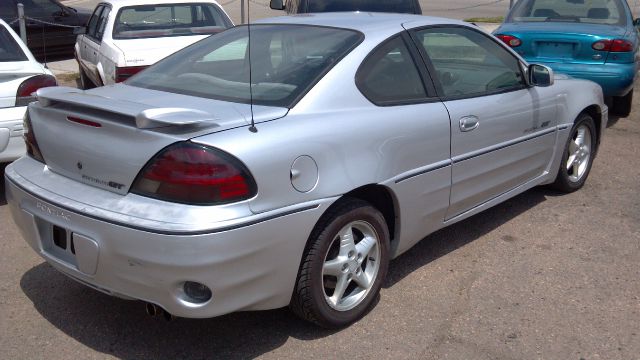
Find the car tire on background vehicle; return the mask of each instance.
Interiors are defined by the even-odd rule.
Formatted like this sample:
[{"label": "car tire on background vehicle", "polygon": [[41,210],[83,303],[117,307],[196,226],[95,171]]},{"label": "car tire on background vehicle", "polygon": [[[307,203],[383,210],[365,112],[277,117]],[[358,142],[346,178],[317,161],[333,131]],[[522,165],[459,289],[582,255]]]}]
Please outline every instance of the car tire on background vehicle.
[{"label": "car tire on background vehicle", "polygon": [[622,117],[626,117],[630,114],[632,106],[633,94],[633,88],[630,92],[623,96],[619,97],[613,97],[613,112],[617,115]]},{"label": "car tire on background vehicle", "polygon": [[552,187],[557,190],[568,193],[580,189],[584,184],[589,174],[594,158],[597,140],[594,120],[590,115],[583,113],[578,116],[574,124],[564,149],[559,171]]},{"label": "car tire on background vehicle", "polygon": [[80,81],[80,87],[85,90],[91,89],[97,87],[93,83],[88,77],[80,65],[79,69]]},{"label": "car tire on background vehicle", "polygon": [[[353,323],[364,315],[377,297],[387,272],[389,259],[389,231],[383,215],[367,202],[358,199],[348,198],[337,204],[322,217],[312,232],[302,260],[290,306],[294,313],[302,318],[327,328],[339,328]],[[338,287],[342,289],[342,294],[335,294]]]}]

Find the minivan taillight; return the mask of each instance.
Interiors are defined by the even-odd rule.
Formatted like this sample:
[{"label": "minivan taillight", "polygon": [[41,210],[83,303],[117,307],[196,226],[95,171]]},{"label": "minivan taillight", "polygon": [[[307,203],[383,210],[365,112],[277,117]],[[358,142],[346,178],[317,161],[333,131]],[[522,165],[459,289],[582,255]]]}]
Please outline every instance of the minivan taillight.
[{"label": "minivan taillight", "polygon": [[23,121],[23,138],[25,142],[27,154],[34,159],[43,163],[45,163],[44,159],[37,143],[33,130],[29,114],[29,110],[27,110],[24,116]]},{"label": "minivan taillight", "polygon": [[151,160],[147,164],[138,175],[131,188],[132,193],[168,201],[197,205],[217,205],[241,201],[253,197],[257,191],[255,182],[248,170],[238,159],[220,150],[208,146],[187,142],[178,142],[164,149]]},{"label": "minivan taillight", "polygon": [[611,40],[607,39],[597,41],[592,44],[592,48],[599,51],[622,52],[629,52],[633,51],[633,44],[627,40],[621,39],[615,39]]},{"label": "minivan taillight", "polygon": [[147,68],[149,66],[135,66],[133,67],[116,67],[115,72],[115,82],[121,82],[125,80],[143,70]]},{"label": "minivan taillight", "polygon": [[512,35],[498,34],[499,35],[495,35],[506,44],[512,48],[520,46],[523,42],[518,38]]},{"label": "minivan taillight", "polygon": [[37,100],[33,94],[39,89],[45,87],[56,86],[57,84],[56,78],[50,75],[45,74],[41,74],[29,78],[22,82],[18,88],[16,95],[16,101],[15,106],[25,106],[32,102]]}]

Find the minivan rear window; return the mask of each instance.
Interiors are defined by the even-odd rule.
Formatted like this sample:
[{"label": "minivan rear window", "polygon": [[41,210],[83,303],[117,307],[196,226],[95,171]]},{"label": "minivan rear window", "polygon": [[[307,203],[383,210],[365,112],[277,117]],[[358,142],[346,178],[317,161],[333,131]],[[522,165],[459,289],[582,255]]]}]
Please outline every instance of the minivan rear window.
[{"label": "minivan rear window", "polygon": [[203,3],[178,3],[174,4],[128,6],[120,9],[114,22],[113,39],[131,39],[161,37],[193,35],[218,33],[232,26],[228,19],[216,5]]},{"label": "minivan rear window", "polygon": [[27,61],[28,59],[27,57],[13,37],[5,27],[0,26],[0,62]]}]

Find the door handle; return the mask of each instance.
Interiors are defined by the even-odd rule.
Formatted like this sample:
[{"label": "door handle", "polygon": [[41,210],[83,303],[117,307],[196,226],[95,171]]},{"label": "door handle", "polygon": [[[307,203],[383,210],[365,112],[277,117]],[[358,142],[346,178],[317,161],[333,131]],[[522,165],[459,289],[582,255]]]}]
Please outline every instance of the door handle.
[{"label": "door handle", "polygon": [[479,121],[478,117],[471,115],[460,118],[459,123],[460,130],[463,132],[468,132],[476,129],[479,125]]}]

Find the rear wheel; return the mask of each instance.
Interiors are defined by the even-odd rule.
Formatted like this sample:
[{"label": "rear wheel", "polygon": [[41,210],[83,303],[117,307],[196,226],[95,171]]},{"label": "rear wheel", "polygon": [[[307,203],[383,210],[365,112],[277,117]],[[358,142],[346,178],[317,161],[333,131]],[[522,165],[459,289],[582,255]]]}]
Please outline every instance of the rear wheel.
[{"label": "rear wheel", "polygon": [[613,112],[617,115],[624,117],[626,117],[630,114],[632,106],[633,94],[633,89],[627,94],[620,97],[613,97]]},{"label": "rear wheel", "polygon": [[324,327],[331,328],[343,327],[361,318],[372,304],[377,296],[387,272],[389,257],[389,235],[386,223],[382,214],[368,203],[357,199],[347,199],[323,216],[312,233],[309,244],[303,258],[290,307],[300,317]]},{"label": "rear wheel", "polygon": [[573,125],[570,135],[565,146],[561,164],[555,181],[551,186],[559,191],[568,192],[572,192],[581,188],[584,184],[589,174],[592,164],[595,151],[596,138],[595,125],[592,117],[587,114],[581,114]]}]

